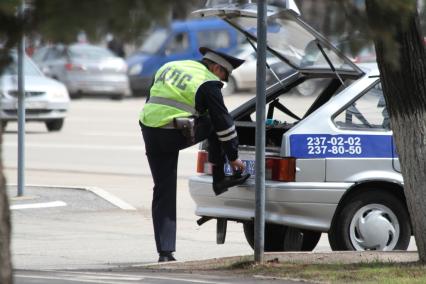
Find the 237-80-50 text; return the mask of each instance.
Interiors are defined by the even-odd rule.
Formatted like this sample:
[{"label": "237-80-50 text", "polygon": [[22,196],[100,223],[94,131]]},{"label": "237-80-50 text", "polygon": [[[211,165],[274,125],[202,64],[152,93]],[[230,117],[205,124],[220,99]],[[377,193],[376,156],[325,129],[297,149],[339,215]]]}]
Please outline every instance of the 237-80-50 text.
[{"label": "237-80-50 text", "polygon": [[307,146],[309,155],[314,155],[330,153],[333,154],[339,154],[360,155],[362,152],[362,141],[360,137],[342,137],[340,136],[336,137],[316,136],[314,137],[306,137]]}]

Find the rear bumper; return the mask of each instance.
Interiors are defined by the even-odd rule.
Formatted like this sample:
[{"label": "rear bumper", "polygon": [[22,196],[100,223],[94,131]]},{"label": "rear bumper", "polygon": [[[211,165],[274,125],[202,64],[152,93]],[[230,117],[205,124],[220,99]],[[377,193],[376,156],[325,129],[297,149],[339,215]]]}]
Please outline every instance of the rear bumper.
[{"label": "rear bumper", "polygon": [[69,78],[65,83],[70,94],[80,93],[85,94],[115,94],[130,95],[131,91],[130,90],[129,81],[127,76],[112,76],[114,77],[109,77],[101,78],[103,77],[95,78],[87,78],[87,81],[82,78],[77,79]]},{"label": "rear bumper", "polygon": [[[66,117],[66,110],[26,110],[25,116],[25,120],[30,121],[45,121],[64,118]],[[15,110],[1,110],[0,113],[0,119],[4,121],[17,121],[18,119],[17,111]]]},{"label": "rear bumper", "polygon": [[[267,181],[265,185],[266,194],[265,215],[266,222],[275,223],[302,228],[326,232],[329,230],[334,213],[341,198],[344,193],[352,184],[350,183],[328,183],[294,182],[288,183]],[[210,176],[196,176],[190,178],[189,182],[190,194],[196,204],[196,215],[213,217],[218,218],[224,218],[241,221],[254,219],[255,211],[255,187],[254,180],[250,179],[246,184],[231,188],[225,193],[216,197],[212,190],[212,181]]]}]

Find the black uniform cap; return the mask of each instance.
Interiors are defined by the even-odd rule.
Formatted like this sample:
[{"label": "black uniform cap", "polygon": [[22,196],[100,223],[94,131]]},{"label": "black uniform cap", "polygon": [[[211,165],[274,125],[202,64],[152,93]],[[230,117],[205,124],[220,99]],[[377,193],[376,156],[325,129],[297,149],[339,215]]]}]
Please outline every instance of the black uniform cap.
[{"label": "black uniform cap", "polygon": [[228,72],[230,74],[233,70],[237,68],[242,64],[243,64],[245,60],[240,59],[226,54],[221,52],[216,51],[206,47],[200,47],[199,50],[203,57],[204,58],[208,59],[220,65],[225,68]]}]

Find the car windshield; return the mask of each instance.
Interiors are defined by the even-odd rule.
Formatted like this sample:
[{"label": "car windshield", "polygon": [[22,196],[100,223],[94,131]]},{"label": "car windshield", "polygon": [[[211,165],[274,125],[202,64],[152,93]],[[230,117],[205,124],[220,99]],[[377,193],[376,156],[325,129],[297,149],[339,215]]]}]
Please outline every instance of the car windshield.
[{"label": "car windshield", "polygon": [[[43,76],[42,72],[38,69],[32,61],[32,60],[25,56],[24,59],[24,75],[27,76]],[[18,68],[17,59],[16,55],[13,55],[13,62],[8,66],[6,68],[4,72],[5,75],[17,75],[18,73]]]},{"label": "car windshield", "polygon": [[149,54],[156,54],[159,50],[167,38],[169,34],[168,30],[166,29],[157,29],[147,37],[142,46],[140,50],[141,52]]},{"label": "car windshield", "polygon": [[71,57],[75,58],[94,59],[98,59],[110,57],[116,57],[113,53],[106,49],[101,47],[86,45],[78,45],[73,46],[69,46],[69,53]]}]

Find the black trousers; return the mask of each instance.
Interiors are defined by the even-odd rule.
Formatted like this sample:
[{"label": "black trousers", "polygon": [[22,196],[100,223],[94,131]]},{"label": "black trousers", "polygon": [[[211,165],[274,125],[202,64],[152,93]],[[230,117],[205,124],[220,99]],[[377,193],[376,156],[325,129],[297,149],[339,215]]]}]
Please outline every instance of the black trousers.
[{"label": "black trousers", "polygon": [[[153,128],[145,126],[140,123],[142,133],[145,144],[147,157],[154,183],[152,206],[152,214],[156,245],[158,252],[174,252],[176,243],[176,197],[177,171],[179,151],[192,145],[187,140],[180,130],[174,129]],[[197,123],[195,134],[195,142],[197,143],[207,138],[209,142],[209,158],[210,162],[218,164],[223,163],[225,156],[221,147],[219,141],[208,120]]]}]

